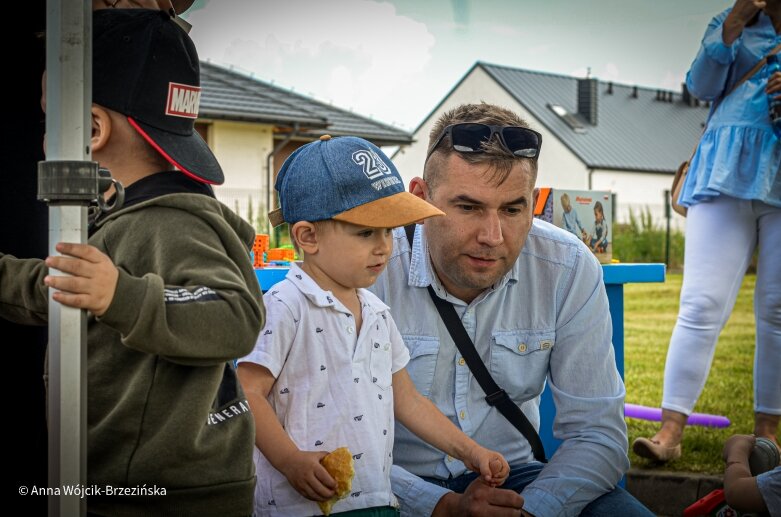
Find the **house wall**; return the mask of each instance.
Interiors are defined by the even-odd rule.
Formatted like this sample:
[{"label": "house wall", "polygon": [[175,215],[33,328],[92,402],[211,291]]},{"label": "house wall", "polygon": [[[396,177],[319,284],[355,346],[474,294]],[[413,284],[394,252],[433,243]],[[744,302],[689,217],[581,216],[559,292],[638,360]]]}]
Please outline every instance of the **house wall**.
[{"label": "house wall", "polygon": [[415,176],[421,176],[429,139],[428,136],[435,121],[446,111],[464,103],[479,103],[483,101],[505,107],[515,112],[528,122],[531,128],[541,133],[543,144],[538,166],[538,185],[553,186],[560,188],[583,189],[587,188],[587,169],[584,164],[535,118],[501,87],[481,68],[476,68],[462,82],[443,103],[422,125],[413,135],[415,141],[409,146],[402,147],[392,158],[406,184]]},{"label": "house wall", "polygon": [[[618,222],[628,222],[630,209],[636,216],[647,209],[650,213],[655,225],[662,227],[666,226],[665,214],[664,191],[670,189],[673,177],[669,174],[626,171],[602,170],[596,169],[592,174],[592,190],[609,190],[616,193],[614,212],[614,220]],[[685,225],[685,218],[677,214],[671,210],[671,228],[683,230]]]},{"label": "house wall", "polygon": [[217,199],[236,211],[239,215],[249,221],[259,229],[264,229],[266,218],[266,158],[273,149],[273,137],[272,126],[252,123],[216,120],[208,126],[207,142],[223,168],[226,182],[220,186],[214,186]]}]

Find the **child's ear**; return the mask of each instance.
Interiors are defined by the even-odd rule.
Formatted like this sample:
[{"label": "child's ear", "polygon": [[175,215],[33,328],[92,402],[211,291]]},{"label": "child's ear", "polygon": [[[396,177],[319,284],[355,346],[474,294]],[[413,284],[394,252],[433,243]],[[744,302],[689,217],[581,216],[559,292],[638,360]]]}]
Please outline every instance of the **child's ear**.
[{"label": "child's ear", "polygon": [[318,243],[316,227],[311,222],[305,221],[299,221],[292,226],[291,230],[291,234],[301,250],[306,255],[315,254],[318,250],[319,245]]},{"label": "child's ear", "polygon": [[91,111],[91,147],[93,152],[101,150],[106,145],[110,138],[112,130],[112,122],[108,112],[99,106],[93,105]]}]

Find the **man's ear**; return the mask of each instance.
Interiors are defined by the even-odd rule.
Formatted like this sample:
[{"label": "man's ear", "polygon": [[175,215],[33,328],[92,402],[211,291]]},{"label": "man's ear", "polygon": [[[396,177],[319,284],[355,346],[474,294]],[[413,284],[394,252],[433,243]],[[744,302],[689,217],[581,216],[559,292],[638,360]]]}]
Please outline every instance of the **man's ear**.
[{"label": "man's ear", "polygon": [[298,246],[305,255],[311,255],[317,253],[319,246],[316,228],[311,222],[305,221],[300,221],[292,225],[290,231]]},{"label": "man's ear", "polygon": [[92,105],[91,114],[91,146],[93,153],[102,150],[110,139],[113,128],[111,118],[107,110],[99,106]]},{"label": "man's ear", "polygon": [[418,197],[424,200],[428,200],[428,186],[425,180],[419,177],[415,177],[410,181],[409,188],[409,192]]},{"label": "man's ear", "polygon": [[532,207],[536,207],[539,196],[540,190],[539,188],[534,188],[533,193],[533,200]]}]

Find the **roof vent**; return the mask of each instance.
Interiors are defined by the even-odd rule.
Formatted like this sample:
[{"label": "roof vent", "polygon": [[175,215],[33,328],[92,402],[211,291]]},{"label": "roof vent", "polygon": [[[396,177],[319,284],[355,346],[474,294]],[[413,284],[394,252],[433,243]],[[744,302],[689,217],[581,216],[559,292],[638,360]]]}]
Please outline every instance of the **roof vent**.
[{"label": "roof vent", "polygon": [[597,124],[597,118],[598,108],[597,104],[598,98],[597,92],[598,82],[595,78],[587,78],[585,79],[578,79],[577,83],[577,113],[582,117],[590,124],[596,126]]},{"label": "roof vent", "polygon": [[634,98],[638,98],[638,88],[635,84],[635,86],[633,86],[631,97]]},{"label": "roof vent", "polygon": [[565,108],[559,105],[551,104],[547,104],[547,107],[552,111],[570,127],[574,131],[579,134],[586,133],[586,129],[579,120],[578,118],[571,113],[567,112]]},{"label": "roof vent", "polygon": [[613,90],[613,82],[611,81],[609,82],[608,82],[606,94],[611,95],[614,93]]},{"label": "roof vent", "polygon": [[681,83],[682,99],[683,103],[690,107],[695,106],[696,97],[692,96],[687,87],[686,83]]}]

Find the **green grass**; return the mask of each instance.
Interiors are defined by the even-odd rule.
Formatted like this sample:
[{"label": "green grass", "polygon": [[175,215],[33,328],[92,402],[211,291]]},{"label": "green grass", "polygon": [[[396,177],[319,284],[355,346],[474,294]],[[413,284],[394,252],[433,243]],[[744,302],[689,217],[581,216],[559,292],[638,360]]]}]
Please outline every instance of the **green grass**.
[{"label": "green grass", "polygon": [[[658,429],[660,423],[631,418],[627,419],[630,448],[630,457],[633,467],[716,474],[723,474],[722,447],[725,440],[734,433],[751,433],[753,429],[753,366],[755,330],[753,308],[754,275],[747,275],[741,288],[735,307],[726,327],[721,333],[708,379],[694,411],[727,416],[732,424],[724,429],[688,426],[684,435],[682,458],[659,466],[634,454],[631,450],[631,442],[638,436],[651,437]],[[626,284],[625,289],[625,379],[628,402],[653,407],[661,407],[664,367],[669,340],[676,320],[682,275],[669,273],[664,284]]]}]

